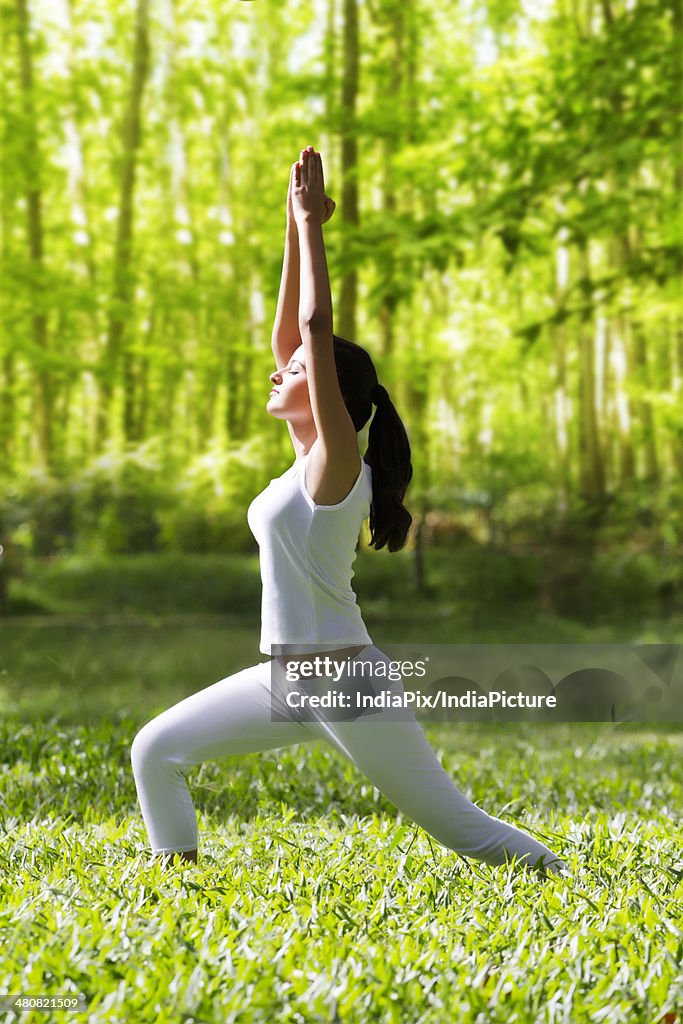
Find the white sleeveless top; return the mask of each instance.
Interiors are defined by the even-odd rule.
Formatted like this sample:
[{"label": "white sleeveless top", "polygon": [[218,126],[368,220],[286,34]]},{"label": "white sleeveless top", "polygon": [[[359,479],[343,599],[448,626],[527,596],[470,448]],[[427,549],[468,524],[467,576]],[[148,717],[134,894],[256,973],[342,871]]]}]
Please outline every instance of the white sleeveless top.
[{"label": "white sleeveless top", "polygon": [[[262,584],[262,611],[260,651],[267,654],[311,653],[372,642],[362,618],[351,584],[361,525],[369,514],[372,497],[372,470],[363,460],[358,476],[348,495],[338,504],[326,506],[316,504],[305,489],[305,460],[302,456],[283,474],[272,481],[251,503],[247,512],[248,524],[258,543]],[[284,644],[289,645],[284,653],[278,647]]]}]

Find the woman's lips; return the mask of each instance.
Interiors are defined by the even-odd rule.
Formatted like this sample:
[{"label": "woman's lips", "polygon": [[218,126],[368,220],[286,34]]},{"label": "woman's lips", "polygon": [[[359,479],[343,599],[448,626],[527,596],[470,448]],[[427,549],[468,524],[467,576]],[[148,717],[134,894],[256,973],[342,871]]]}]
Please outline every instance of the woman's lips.
[{"label": "woman's lips", "polygon": [[271,389],[270,394],[270,395],[274,394],[278,394],[279,392],[275,389]]}]

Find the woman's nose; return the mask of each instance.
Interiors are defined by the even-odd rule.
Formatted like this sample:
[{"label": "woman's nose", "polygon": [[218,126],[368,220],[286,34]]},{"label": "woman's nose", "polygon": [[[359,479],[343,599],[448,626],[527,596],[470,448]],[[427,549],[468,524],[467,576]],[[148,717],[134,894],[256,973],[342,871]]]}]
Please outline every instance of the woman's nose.
[{"label": "woman's nose", "polygon": [[271,383],[276,383],[275,379],[279,379],[280,375],[279,371],[275,371],[270,375],[269,379],[270,379]]}]

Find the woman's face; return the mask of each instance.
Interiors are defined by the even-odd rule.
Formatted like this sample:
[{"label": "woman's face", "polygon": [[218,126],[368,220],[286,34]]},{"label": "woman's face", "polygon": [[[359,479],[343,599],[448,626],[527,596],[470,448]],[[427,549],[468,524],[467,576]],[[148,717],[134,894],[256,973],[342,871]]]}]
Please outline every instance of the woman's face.
[{"label": "woman's face", "polygon": [[266,410],[272,415],[278,418],[293,421],[312,418],[312,414],[305,367],[305,354],[304,347],[302,344],[293,354],[286,367],[277,369],[269,376],[275,391],[270,394]]}]

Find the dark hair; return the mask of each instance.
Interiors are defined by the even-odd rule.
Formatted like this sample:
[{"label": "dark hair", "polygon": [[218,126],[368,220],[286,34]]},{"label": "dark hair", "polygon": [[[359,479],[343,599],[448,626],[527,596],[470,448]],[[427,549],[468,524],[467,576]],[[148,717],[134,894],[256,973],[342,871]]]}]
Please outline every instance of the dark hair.
[{"label": "dark hair", "polygon": [[391,553],[400,550],[405,546],[412,519],[411,515],[402,502],[413,474],[410,443],[404,426],[385,388],[379,384],[376,370],[369,354],[360,345],[333,334],[334,357],[342,396],[357,433],[361,431],[372,414],[374,401],[377,407],[369,429],[368,447],[363,459],[371,467],[373,493],[369,521],[371,537],[370,544],[378,550],[386,545]]}]

